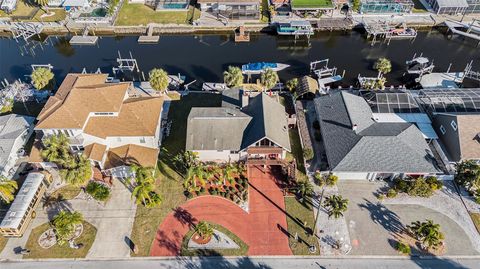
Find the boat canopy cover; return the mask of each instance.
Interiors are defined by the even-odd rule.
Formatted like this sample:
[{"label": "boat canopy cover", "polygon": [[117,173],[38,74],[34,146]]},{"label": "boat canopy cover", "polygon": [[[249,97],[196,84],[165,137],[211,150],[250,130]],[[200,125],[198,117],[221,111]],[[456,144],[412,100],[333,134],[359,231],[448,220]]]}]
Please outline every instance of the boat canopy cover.
[{"label": "boat canopy cover", "polygon": [[245,70],[250,70],[254,71],[259,70],[263,70],[269,68],[274,69],[272,68],[277,68],[277,64],[278,63],[257,62],[259,63],[250,63],[242,66],[242,69]]},{"label": "boat canopy cover", "polygon": [[306,26],[311,27],[311,25],[309,21],[291,21],[290,24],[293,27],[297,27]]},{"label": "boat canopy cover", "polygon": [[414,59],[413,58],[412,62],[416,62],[420,64],[425,64],[429,62],[429,59],[425,57],[419,57]]}]

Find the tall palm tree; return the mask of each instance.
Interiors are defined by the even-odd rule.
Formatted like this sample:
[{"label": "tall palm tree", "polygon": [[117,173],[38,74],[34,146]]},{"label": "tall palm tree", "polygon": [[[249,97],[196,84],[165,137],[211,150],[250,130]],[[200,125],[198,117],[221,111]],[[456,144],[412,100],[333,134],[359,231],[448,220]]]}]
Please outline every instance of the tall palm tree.
[{"label": "tall palm tree", "polygon": [[341,195],[332,195],[330,196],[325,198],[324,206],[327,210],[330,219],[331,216],[335,217],[333,218],[338,218],[343,216],[343,211],[344,213],[347,209],[348,203],[348,199],[344,199]]},{"label": "tall palm tree", "polygon": [[73,161],[70,161],[69,165],[64,165],[64,169],[60,170],[60,174],[63,180],[68,183],[77,186],[83,185],[87,182],[92,178],[92,170],[90,161],[85,157],[82,154],[77,157],[72,157]]},{"label": "tall palm tree", "polygon": [[261,84],[263,85],[264,89],[265,90],[269,90],[273,88],[277,83],[279,80],[279,78],[277,72],[273,71],[272,69],[268,68],[261,75]]},{"label": "tall palm tree", "polygon": [[[32,83],[34,87],[38,90],[42,90],[47,86],[48,86],[54,77],[54,75],[52,71],[48,68],[41,67],[33,70],[31,76]],[[40,1],[44,1],[42,0],[37,0]]]},{"label": "tall palm tree", "polygon": [[154,192],[155,187],[153,183],[152,182],[148,180],[143,180],[145,181],[137,181],[136,185],[134,188],[132,192],[132,197],[134,197],[137,205],[142,203],[147,206],[149,200],[151,200],[151,193]]},{"label": "tall palm tree", "polygon": [[418,240],[421,240],[422,244],[428,248],[436,249],[442,242],[444,238],[443,234],[440,230],[440,225],[435,223],[431,220],[427,220],[424,222],[416,221],[411,223],[411,225],[407,225],[407,228],[415,235]]},{"label": "tall palm tree", "polygon": [[224,71],[223,75],[224,79],[224,83],[228,85],[226,86],[233,87],[240,86],[243,82],[243,76],[242,71],[239,67],[229,66],[227,71]]},{"label": "tall palm tree", "polygon": [[313,187],[311,183],[307,180],[302,180],[304,181],[300,181],[297,183],[297,187],[296,192],[297,194],[303,202],[303,198],[311,196],[313,192]]},{"label": "tall palm tree", "polygon": [[169,83],[168,73],[162,69],[154,68],[156,69],[152,69],[149,73],[149,81],[151,86],[154,90],[159,91],[163,93],[167,92]]},{"label": "tall palm tree", "polygon": [[83,223],[83,215],[79,212],[71,212],[62,210],[52,219],[52,225],[55,231],[59,245],[62,245],[72,237],[75,230],[75,225]]},{"label": "tall palm tree", "polygon": [[4,201],[5,203],[9,203],[13,201],[14,199],[14,195],[17,189],[18,189],[18,185],[16,181],[12,180],[10,180],[2,176],[1,178],[0,176],[0,199]]},{"label": "tall palm tree", "polygon": [[68,160],[70,156],[69,146],[69,142],[67,137],[62,133],[58,135],[54,135],[48,137],[43,140],[43,144],[45,148],[41,152],[41,157],[45,160],[49,162],[61,163],[64,162],[72,160]]},{"label": "tall palm tree", "polygon": [[374,67],[374,69],[378,71],[379,73],[378,77],[382,77],[383,75],[388,73],[391,72],[392,68],[392,65],[390,60],[386,58],[380,58],[375,62]]},{"label": "tall palm tree", "polygon": [[154,169],[151,167],[134,166],[131,167],[132,172],[135,174],[135,186],[132,192],[132,198],[135,198],[136,204],[143,204],[147,208],[152,208],[160,205],[163,199],[159,194],[155,192],[155,186]]}]

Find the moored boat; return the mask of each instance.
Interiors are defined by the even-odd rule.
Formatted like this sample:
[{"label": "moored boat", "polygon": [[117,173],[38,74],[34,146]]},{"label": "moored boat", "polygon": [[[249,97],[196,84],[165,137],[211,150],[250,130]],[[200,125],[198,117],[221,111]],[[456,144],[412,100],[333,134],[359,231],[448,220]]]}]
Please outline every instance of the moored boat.
[{"label": "moored boat", "polygon": [[268,69],[270,69],[277,72],[289,67],[289,65],[280,63],[259,62],[255,63],[250,63],[242,65],[242,73],[245,74],[259,74],[264,72]]}]

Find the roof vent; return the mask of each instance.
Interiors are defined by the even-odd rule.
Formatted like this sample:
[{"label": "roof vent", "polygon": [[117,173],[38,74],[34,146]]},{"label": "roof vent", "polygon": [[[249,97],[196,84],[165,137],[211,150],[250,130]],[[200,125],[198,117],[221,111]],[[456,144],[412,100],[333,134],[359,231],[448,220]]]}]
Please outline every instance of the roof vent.
[{"label": "roof vent", "polygon": [[352,129],[353,131],[357,131],[358,125],[357,124],[353,124]]}]

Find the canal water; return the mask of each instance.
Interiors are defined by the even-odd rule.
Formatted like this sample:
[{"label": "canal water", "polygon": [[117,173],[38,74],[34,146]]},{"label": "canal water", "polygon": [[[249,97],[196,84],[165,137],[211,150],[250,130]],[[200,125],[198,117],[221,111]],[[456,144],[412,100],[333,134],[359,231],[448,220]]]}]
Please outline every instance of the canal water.
[{"label": "canal water", "polygon": [[358,74],[375,76],[376,72],[371,68],[378,57],[386,57],[392,60],[393,72],[387,75],[388,85],[399,85],[404,84],[405,61],[410,59],[413,55],[422,53],[434,61],[437,72],[444,71],[452,64],[451,71],[462,71],[467,63],[473,60],[475,69],[480,70],[480,48],[476,47],[476,43],[456,37],[449,39],[442,33],[434,30],[427,32],[421,32],[413,42],[408,40],[392,40],[390,44],[378,43],[372,47],[361,32],[321,32],[312,37],[309,45],[303,40],[261,34],[253,35],[250,43],[234,43],[232,35],[162,35],[158,44],[137,44],[137,37],[132,36],[122,37],[102,37],[96,46],[70,46],[66,37],[50,37],[42,47],[37,46],[33,51],[12,39],[4,38],[0,39],[0,79],[6,78],[11,81],[17,78],[22,78],[31,72],[30,64],[52,64],[59,82],[68,72],[81,72],[83,68],[92,73],[98,68],[103,72],[111,73],[119,51],[124,56],[128,56],[130,52],[137,59],[139,67],[146,75],[150,69],[157,67],[163,68],[171,74],[181,73],[187,77],[187,82],[197,79],[197,87],[204,81],[215,82],[222,81],[222,73],[228,66],[261,61],[286,63],[292,66],[280,73],[281,80],[285,80],[309,73],[309,62],[316,60],[330,58],[330,66],[337,66],[340,74],[345,70],[345,78],[343,82],[344,86],[353,85]]}]

